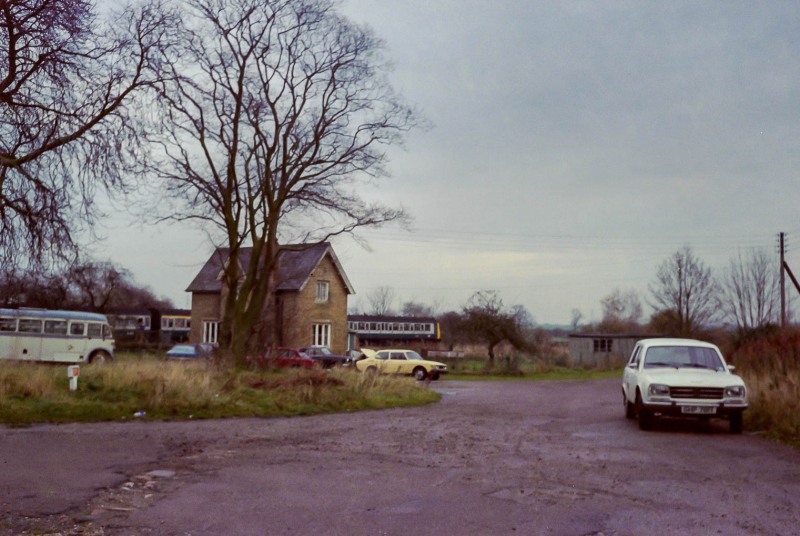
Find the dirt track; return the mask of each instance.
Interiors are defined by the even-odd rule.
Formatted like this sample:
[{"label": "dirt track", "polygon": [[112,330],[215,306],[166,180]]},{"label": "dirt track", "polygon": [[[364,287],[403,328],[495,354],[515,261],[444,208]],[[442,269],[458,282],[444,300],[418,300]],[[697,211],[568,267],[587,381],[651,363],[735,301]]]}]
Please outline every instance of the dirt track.
[{"label": "dirt track", "polygon": [[633,535],[644,534],[794,534],[800,524],[800,453],[749,434],[729,435],[725,423],[671,422],[645,433],[624,418],[618,380],[589,382],[505,383],[437,382],[431,385],[443,393],[442,403],[421,408],[272,420],[245,419],[178,423],[140,422],[32,427],[0,430],[0,534],[34,533],[215,535],[220,534],[340,534],[344,535],[485,534]]}]

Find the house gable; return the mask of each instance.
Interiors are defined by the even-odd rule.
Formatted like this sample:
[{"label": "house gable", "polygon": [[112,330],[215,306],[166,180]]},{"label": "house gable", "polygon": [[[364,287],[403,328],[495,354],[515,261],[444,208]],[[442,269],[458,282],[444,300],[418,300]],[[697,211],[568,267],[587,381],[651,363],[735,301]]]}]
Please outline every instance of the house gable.
[{"label": "house gable", "polygon": [[[344,352],[346,345],[347,322],[346,318],[347,298],[354,290],[330,244],[324,242],[313,245],[300,245],[282,246],[278,258],[278,281],[277,290],[281,296],[279,303],[282,344],[289,346],[305,346],[313,343],[312,336],[318,325],[329,331],[332,350]],[[229,248],[217,248],[185,290],[192,293],[192,342],[202,342],[204,337],[204,327],[216,307],[216,320],[222,317],[221,300],[223,289],[221,273],[229,257]],[[325,302],[317,302],[317,283],[326,280],[329,284],[329,296]],[[239,255],[240,266],[248,266],[253,248],[241,248]]]}]

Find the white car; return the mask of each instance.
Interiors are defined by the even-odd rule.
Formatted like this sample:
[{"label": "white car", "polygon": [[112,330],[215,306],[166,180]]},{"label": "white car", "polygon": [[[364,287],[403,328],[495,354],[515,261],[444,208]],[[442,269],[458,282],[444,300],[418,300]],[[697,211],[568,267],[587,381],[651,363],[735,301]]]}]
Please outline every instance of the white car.
[{"label": "white car", "polygon": [[657,416],[690,417],[704,419],[727,418],[731,433],[740,433],[742,429],[742,417],[744,410],[748,407],[746,386],[741,378],[731,372],[733,367],[727,365],[718,347],[712,344],[696,340],[684,339],[646,339],[637,342],[623,373],[622,391],[626,418],[638,419],[639,427],[644,430],[650,429]]}]

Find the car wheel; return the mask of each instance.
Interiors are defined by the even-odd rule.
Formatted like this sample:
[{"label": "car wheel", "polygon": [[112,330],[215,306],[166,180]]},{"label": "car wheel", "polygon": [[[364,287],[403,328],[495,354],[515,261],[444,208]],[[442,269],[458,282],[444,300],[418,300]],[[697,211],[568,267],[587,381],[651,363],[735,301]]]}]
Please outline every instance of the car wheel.
[{"label": "car wheel", "polygon": [[740,434],[743,429],[743,417],[742,413],[734,413],[729,415],[729,429],[731,433],[736,434]]},{"label": "car wheel", "polygon": [[96,364],[101,365],[109,362],[112,360],[111,356],[106,352],[101,350],[92,354],[89,359],[89,364]]},{"label": "car wheel", "polygon": [[422,367],[418,367],[414,369],[413,374],[414,378],[418,381],[424,381],[427,376],[427,371]]},{"label": "car wheel", "polygon": [[372,376],[377,375],[377,368],[373,366],[369,366],[365,371],[365,373]]},{"label": "car wheel", "polygon": [[653,422],[653,416],[649,411],[645,409],[639,392],[637,392],[636,402],[635,407],[635,412],[637,417],[640,430],[651,430]]},{"label": "car wheel", "polygon": [[625,406],[625,417],[628,419],[636,419],[636,410],[634,404],[627,400],[626,396],[623,392],[623,402]]}]

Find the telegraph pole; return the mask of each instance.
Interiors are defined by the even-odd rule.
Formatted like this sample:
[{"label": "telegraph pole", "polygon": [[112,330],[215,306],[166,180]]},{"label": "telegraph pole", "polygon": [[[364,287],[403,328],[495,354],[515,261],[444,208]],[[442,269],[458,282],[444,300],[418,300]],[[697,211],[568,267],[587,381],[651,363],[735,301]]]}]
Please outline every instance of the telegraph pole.
[{"label": "telegraph pole", "polygon": [[781,327],[786,328],[786,307],[785,284],[785,262],[784,258],[785,250],[785,233],[780,231],[779,236],[780,260],[780,295],[781,317]]}]

